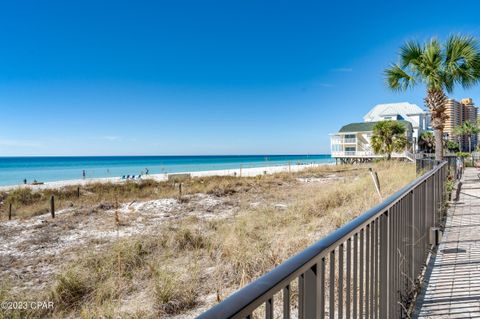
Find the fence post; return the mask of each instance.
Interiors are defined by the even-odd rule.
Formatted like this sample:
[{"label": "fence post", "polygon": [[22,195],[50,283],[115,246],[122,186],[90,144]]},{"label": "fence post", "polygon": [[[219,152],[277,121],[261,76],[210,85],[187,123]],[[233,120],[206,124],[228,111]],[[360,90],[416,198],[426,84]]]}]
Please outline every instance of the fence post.
[{"label": "fence post", "polygon": [[11,220],[12,214],[12,203],[9,203],[9,209],[8,216],[8,220]]},{"label": "fence post", "polygon": [[50,209],[52,218],[55,218],[55,210],[54,199],[54,195],[52,195],[50,199]]},{"label": "fence post", "polygon": [[304,312],[303,314],[305,319],[313,319],[317,318],[318,311],[319,305],[317,298],[318,290],[319,286],[318,284],[319,280],[317,279],[318,275],[318,269],[316,263],[314,266],[305,272],[304,277],[303,290],[304,288],[304,309],[303,307]]},{"label": "fence post", "polygon": [[80,196],[80,186],[77,186],[77,198],[81,197]]},{"label": "fence post", "polygon": [[373,171],[373,170],[370,166],[369,170],[375,186],[377,192],[380,198],[380,200],[383,200],[380,189],[380,185],[378,176],[377,172]]},{"label": "fence post", "polygon": [[380,221],[381,225],[380,232],[380,274],[379,309],[379,318],[388,318],[390,310],[390,284],[391,280],[390,275],[390,252],[389,252],[391,243],[390,240],[390,208],[381,216]]},{"label": "fence post", "polygon": [[433,207],[432,211],[433,215],[433,223],[432,227],[436,227],[436,209],[437,205],[436,187],[437,186],[436,179],[437,175],[435,172],[432,177],[433,189],[432,188],[433,202],[432,200]]},{"label": "fence post", "polygon": [[415,235],[416,228],[415,219],[415,187],[411,192],[411,202],[412,200],[411,207],[411,249],[410,270],[411,274],[410,278],[413,282],[416,278],[415,267],[415,248],[416,244]]}]

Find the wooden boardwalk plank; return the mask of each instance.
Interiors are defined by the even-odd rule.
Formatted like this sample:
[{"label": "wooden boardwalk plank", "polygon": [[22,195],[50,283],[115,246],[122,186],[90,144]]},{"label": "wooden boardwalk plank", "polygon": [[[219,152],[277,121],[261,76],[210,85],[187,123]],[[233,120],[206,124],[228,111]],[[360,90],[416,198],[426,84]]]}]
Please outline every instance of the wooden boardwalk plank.
[{"label": "wooden boardwalk plank", "polygon": [[437,254],[432,261],[433,266],[427,271],[425,286],[420,296],[414,318],[480,318],[480,180],[477,175],[480,171],[473,168],[467,168],[462,180],[463,184],[458,202],[449,207],[444,235],[438,248]]}]

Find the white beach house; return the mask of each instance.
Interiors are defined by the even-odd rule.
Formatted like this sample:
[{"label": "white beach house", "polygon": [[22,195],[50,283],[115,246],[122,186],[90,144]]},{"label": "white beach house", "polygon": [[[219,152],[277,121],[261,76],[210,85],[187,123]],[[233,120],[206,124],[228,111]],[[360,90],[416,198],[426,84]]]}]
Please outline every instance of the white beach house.
[{"label": "white beach house", "polygon": [[[375,158],[383,157],[383,155],[377,154],[374,153],[371,146],[371,139],[373,132],[373,127],[378,122],[361,122],[357,123],[351,123],[344,126],[340,129],[338,133],[331,134],[331,156],[342,163],[368,162]],[[401,120],[399,122],[405,126],[407,139],[412,144],[413,129],[411,123],[407,121]],[[406,158],[413,161],[413,156],[409,150],[401,153],[393,153],[392,158]]]},{"label": "white beach house", "polygon": [[429,119],[428,112],[423,111],[421,108],[414,104],[404,102],[400,103],[380,104],[371,109],[364,117],[364,122],[352,123],[343,126],[337,133],[331,134],[331,153],[333,158],[343,163],[366,162],[383,156],[374,153],[370,142],[374,126],[378,121],[387,120],[394,120],[398,121],[404,125],[406,129],[406,135],[411,145],[410,149],[404,152],[392,154],[392,157],[403,158],[413,160],[412,152],[417,151],[418,139],[422,132],[429,129]]},{"label": "white beach house", "polygon": [[404,120],[410,122],[413,128],[413,133],[414,145],[416,145],[419,138],[423,131],[429,130],[430,124],[430,118],[429,113],[423,110],[418,105],[405,102],[399,103],[379,104],[372,108],[363,118],[365,122],[375,122],[385,120]]}]

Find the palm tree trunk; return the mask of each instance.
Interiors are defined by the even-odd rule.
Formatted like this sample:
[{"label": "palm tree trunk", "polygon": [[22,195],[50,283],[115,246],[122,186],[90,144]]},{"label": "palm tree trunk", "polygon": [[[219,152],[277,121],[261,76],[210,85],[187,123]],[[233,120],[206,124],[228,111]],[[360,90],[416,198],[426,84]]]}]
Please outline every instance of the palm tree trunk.
[{"label": "palm tree trunk", "polygon": [[448,117],[445,111],[446,110],[445,103],[448,99],[442,90],[432,89],[428,89],[427,93],[427,97],[425,98],[425,102],[429,109],[431,113],[431,124],[434,130],[435,140],[435,159],[440,161],[443,160],[443,132],[445,121]]},{"label": "palm tree trunk", "polygon": [[443,160],[443,129],[434,129],[435,143],[435,159],[440,161]]},{"label": "palm tree trunk", "polygon": [[471,141],[471,135],[468,136],[469,142],[469,152],[471,153],[472,152]]}]

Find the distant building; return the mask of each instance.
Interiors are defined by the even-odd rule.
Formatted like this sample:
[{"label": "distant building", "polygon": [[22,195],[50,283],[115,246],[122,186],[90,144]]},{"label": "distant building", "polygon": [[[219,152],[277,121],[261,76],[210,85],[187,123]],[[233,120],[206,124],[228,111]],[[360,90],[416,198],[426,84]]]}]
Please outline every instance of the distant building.
[{"label": "distant building", "polygon": [[413,134],[414,144],[416,145],[419,138],[423,131],[429,130],[430,122],[430,118],[429,113],[423,110],[418,105],[405,102],[399,103],[379,104],[372,108],[364,117],[364,121],[368,122],[386,120],[404,120],[410,122],[413,128]]},{"label": "distant building", "polygon": [[[463,151],[468,151],[468,138],[463,136],[459,136],[455,135],[454,131],[455,127],[460,126],[467,121],[474,123],[476,123],[478,115],[478,108],[474,104],[472,98],[464,98],[460,102],[453,99],[448,99],[446,106],[446,114],[448,115],[448,119],[446,120],[444,129],[444,133],[447,139],[454,141],[459,142],[460,146]],[[477,145],[478,139],[476,135],[472,135],[472,148],[475,149]]]},{"label": "distant building", "polygon": [[373,127],[377,122],[385,120],[395,120],[404,124],[406,128],[406,134],[411,146],[410,151],[406,151],[398,154],[392,154],[392,157],[401,157],[413,160],[413,156],[411,153],[417,151],[419,137],[423,131],[429,130],[429,114],[418,106],[407,102],[396,103],[380,104],[374,106],[363,118],[365,122],[353,123],[343,126],[338,133],[331,134],[331,153],[333,157],[342,162],[348,163],[355,162],[364,162],[383,156],[374,154],[370,144],[370,140],[373,132]]},{"label": "distant building", "polygon": [[[383,155],[375,154],[371,146],[371,139],[373,132],[373,128],[377,122],[361,122],[357,123],[353,123],[343,126],[338,133],[331,134],[331,156],[342,163],[368,162],[375,158],[383,157]],[[412,143],[413,131],[413,126],[409,121],[399,120],[398,122],[403,124],[406,129],[406,136],[409,142]],[[392,154],[392,157],[401,158],[407,158],[413,161],[413,157],[410,152],[406,151],[405,152]]]}]

